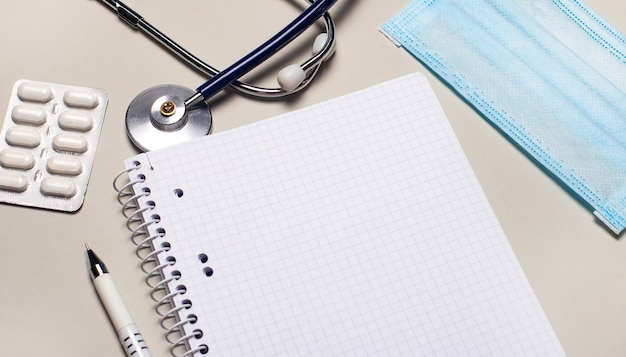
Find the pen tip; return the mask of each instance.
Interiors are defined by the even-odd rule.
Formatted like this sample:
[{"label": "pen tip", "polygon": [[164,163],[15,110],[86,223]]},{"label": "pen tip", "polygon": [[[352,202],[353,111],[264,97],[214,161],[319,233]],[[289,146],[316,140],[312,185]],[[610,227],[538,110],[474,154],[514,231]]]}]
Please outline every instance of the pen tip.
[{"label": "pen tip", "polygon": [[88,244],[86,242],[85,245],[86,250],[90,250],[90,248]]}]

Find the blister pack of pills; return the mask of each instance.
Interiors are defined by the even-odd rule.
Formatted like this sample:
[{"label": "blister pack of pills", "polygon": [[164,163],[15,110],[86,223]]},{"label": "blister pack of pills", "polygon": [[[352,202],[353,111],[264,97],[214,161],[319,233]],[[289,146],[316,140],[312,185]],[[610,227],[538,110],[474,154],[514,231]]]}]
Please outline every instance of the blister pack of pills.
[{"label": "blister pack of pills", "polygon": [[27,80],[18,80],[14,86],[0,136],[0,202],[71,212],[77,211],[83,203],[108,102],[108,96],[105,90]]}]

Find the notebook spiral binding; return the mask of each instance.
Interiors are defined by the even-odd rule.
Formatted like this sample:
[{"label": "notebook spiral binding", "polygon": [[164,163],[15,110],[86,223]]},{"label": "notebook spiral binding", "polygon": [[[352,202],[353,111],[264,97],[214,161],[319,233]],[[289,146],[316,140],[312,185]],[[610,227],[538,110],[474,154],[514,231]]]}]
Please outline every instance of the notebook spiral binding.
[{"label": "notebook spiral binding", "polygon": [[[170,353],[175,357],[184,357],[193,356],[197,353],[201,355],[207,354],[209,349],[206,344],[196,344],[192,347],[189,340],[201,340],[204,331],[191,327],[197,320],[197,316],[192,313],[192,301],[182,297],[186,292],[185,284],[180,284],[173,288],[175,282],[181,280],[181,273],[175,269],[176,261],[174,257],[166,254],[172,247],[167,240],[165,230],[159,226],[161,219],[156,208],[156,204],[150,200],[151,191],[146,182],[146,177],[142,170],[142,162],[134,161],[133,166],[119,173],[113,180],[113,187],[117,194],[117,200],[121,207],[122,213],[126,219],[126,227],[131,233],[130,239],[136,247],[135,252],[137,256],[141,260],[140,267],[146,275],[145,282],[151,289],[150,296],[156,303],[154,309],[160,317],[160,326],[166,331],[165,338],[171,344]],[[183,354],[177,354],[179,349],[185,349]],[[120,181],[127,179],[129,181],[121,185]]]}]

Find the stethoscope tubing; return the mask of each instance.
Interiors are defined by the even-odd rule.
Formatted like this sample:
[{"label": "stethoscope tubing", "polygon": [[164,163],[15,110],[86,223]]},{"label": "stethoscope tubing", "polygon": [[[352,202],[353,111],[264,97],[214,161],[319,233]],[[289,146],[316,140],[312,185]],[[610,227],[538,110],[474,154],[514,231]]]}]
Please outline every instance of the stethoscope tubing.
[{"label": "stethoscope tubing", "polygon": [[280,50],[292,41],[307,29],[330,9],[337,0],[317,0],[310,5],[306,10],[284,28],[260,46],[208,80],[196,89],[196,94],[184,102],[187,107],[192,106],[202,100],[206,101],[238,79],[262,63]]},{"label": "stethoscope tubing", "polygon": [[[289,91],[278,88],[269,88],[256,86],[236,79],[230,83],[231,87],[244,94],[254,97],[271,99],[284,97],[300,91],[308,86],[322,62],[332,55],[334,48],[335,28],[330,15],[327,11],[337,0],[307,0],[312,4],[304,13],[284,29],[286,29],[304,18],[307,11],[316,11],[306,17],[309,27],[313,22],[308,17],[318,19],[322,13],[328,39],[321,50],[306,61],[300,66],[306,73],[305,80],[297,87]],[[220,72],[181,46],[148,22],[139,14],[123,3],[117,0],[101,0],[115,11],[121,19],[132,27],[141,30],[147,35],[161,44],[196,69],[211,78],[217,76]],[[290,41],[305,30],[298,28],[298,32]],[[272,40],[271,38],[266,44]]]}]

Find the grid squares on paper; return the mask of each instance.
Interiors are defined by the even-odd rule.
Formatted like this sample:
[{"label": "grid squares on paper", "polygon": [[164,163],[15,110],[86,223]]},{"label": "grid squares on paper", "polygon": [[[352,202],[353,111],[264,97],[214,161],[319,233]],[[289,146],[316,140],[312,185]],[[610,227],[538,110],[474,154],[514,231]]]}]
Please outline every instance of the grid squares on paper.
[{"label": "grid squares on paper", "polygon": [[[560,355],[562,351],[433,93],[423,75],[411,75],[325,103],[172,148],[146,154],[154,168],[148,180],[171,246],[184,284],[199,321],[191,328],[204,330],[203,341],[214,355],[421,355],[425,356],[488,355]],[[196,256],[204,252],[215,274],[207,278]],[[177,188],[185,192],[181,198],[171,193]]]}]

